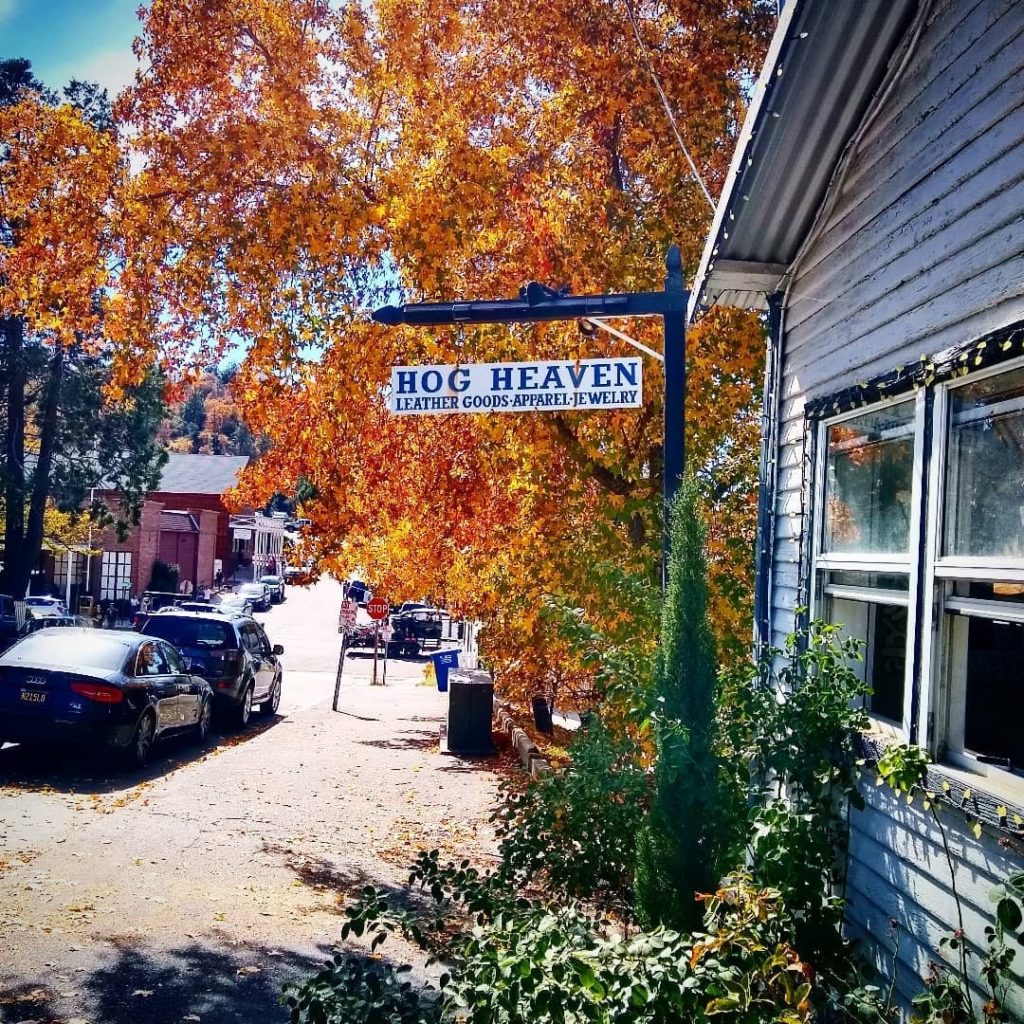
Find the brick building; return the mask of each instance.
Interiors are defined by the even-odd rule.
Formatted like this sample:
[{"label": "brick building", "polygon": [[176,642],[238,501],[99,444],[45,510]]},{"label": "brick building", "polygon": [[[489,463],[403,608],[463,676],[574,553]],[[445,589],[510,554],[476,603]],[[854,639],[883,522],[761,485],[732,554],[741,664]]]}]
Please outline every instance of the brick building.
[{"label": "brick building", "polygon": [[[92,549],[97,552],[87,559],[72,552],[57,553],[54,558],[53,583],[61,594],[90,594],[98,600],[124,598],[148,589],[157,560],[178,567],[180,581],[189,581],[196,590],[213,583],[218,567],[227,577],[235,568],[229,513],[222,495],[236,485],[240,471],[248,464],[248,457],[171,453],[163,470],[158,489],[146,496],[138,526],[122,542],[111,529],[92,539]],[[117,493],[97,491],[96,497],[113,505],[117,500]]]}]

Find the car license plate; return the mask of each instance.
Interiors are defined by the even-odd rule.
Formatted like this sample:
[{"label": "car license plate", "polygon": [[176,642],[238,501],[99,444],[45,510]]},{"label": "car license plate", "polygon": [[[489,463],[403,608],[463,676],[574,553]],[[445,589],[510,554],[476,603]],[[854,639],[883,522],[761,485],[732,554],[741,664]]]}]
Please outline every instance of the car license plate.
[{"label": "car license plate", "polygon": [[21,692],[21,700],[26,702],[37,703],[42,703],[46,701],[47,695],[45,692],[36,691],[23,689]]}]

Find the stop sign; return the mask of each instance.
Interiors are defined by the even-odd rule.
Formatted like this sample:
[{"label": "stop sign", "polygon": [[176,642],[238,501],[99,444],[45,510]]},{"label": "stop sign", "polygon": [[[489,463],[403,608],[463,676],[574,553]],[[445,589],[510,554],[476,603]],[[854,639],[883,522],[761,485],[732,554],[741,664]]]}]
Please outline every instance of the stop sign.
[{"label": "stop sign", "polygon": [[389,604],[385,599],[375,597],[367,604],[367,611],[370,617],[375,620],[382,620],[387,617],[389,609]]}]

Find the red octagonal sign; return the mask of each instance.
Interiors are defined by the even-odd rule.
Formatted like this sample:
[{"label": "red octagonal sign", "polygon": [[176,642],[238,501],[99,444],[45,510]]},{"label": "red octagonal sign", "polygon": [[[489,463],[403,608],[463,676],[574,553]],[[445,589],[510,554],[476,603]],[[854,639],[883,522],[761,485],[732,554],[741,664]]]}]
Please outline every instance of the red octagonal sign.
[{"label": "red octagonal sign", "polygon": [[367,606],[367,612],[372,619],[380,621],[387,617],[389,609],[389,604],[384,598],[375,598],[371,599]]}]

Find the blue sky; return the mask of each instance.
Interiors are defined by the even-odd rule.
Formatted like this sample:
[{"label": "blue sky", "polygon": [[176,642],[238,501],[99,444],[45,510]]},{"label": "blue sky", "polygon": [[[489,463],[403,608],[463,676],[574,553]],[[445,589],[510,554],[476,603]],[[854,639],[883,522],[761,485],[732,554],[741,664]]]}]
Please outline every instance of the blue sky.
[{"label": "blue sky", "polygon": [[131,80],[136,64],[130,45],[140,26],[136,15],[141,0],[0,0],[0,58],[25,57],[31,60],[36,76],[51,88],[59,89],[72,77],[99,82],[114,94]]}]

